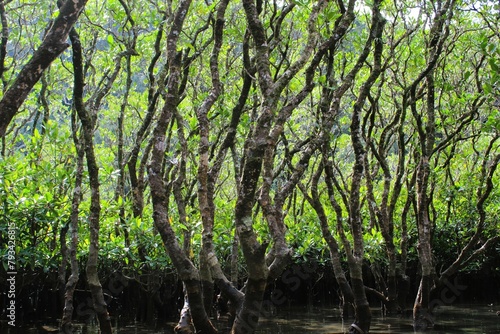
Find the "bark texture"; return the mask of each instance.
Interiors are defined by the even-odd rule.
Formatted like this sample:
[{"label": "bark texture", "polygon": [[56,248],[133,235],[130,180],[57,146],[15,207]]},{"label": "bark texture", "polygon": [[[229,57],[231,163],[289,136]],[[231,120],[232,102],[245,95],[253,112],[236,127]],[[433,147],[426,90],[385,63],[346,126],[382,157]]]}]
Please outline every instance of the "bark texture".
[{"label": "bark texture", "polygon": [[89,253],[86,267],[87,281],[92,297],[93,304],[99,323],[100,329],[103,334],[111,334],[112,330],[111,323],[98,274],[99,231],[100,227],[100,215],[99,172],[93,144],[93,135],[95,124],[83,102],[83,97],[84,79],[81,44],[77,32],[73,29],[71,32],[71,39],[73,47],[74,89],[73,97],[74,101],[74,106],[82,125],[82,129],[84,148],[87,164],[91,194],[90,214],[88,218],[90,234],[90,240]]},{"label": "bark texture", "polygon": [[178,323],[174,329],[175,333],[186,334],[190,334],[194,333],[194,331],[191,314],[189,302],[185,287],[184,285],[184,304],[182,310],[181,308],[180,317]]},{"label": "bark texture", "polygon": [[[417,248],[421,269],[421,278],[419,288],[414,305],[413,314],[414,326],[416,330],[426,330],[434,326],[434,320],[431,307],[431,291],[436,278],[432,255],[431,239],[433,227],[433,223],[430,218],[429,207],[430,201],[429,192],[431,170],[430,161],[435,149],[436,130],[435,126],[436,118],[434,83],[434,72],[435,66],[442,52],[444,43],[449,34],[448,26],[455,4],[454,0],[438,1],[434,20],[430,32],[428,46],[429,54],[426,67],[420,74],[410,88],[410,106],[412,114],[416,121],[420,147],[418,155],[419,157],[416,172],[416,210],[418,234],[418,243]],[[418,112],[416,104],[416,88],[421,80],[425,80],[427,92],[425,104],[425,116]]]},{"label": "bark texture", "polygon": [[[290,251],[284,240],[285,227],[283,223],[282,204],[300,178],[307,163],[297,165],[297,172],[288,185],[283,188],[283,192],[272,199],[268,194],[273,177],[272,169],[277,141],[283,132],[285,122],[289,119],[292,112],[314,88],[312,80],[315,71],[327,47],[322,46],[306,69],[306,77],[304,86],[286,105],[278,109],[279,97],[292,78],[304,67],[311,58],[318,39],[315,24],[318,13],[327,2],[321,1],[312,8],[308,23],[309,31],[308,40],[299,59],[288,67],[280,76],[273,77],[270,68],[270,44],[266,36],[264,27],[259,17],[262,9],[260,5],[252,1],[243,0],[243,4],[248,30],[254,42],[255,65],[262,101],[259,106],[255,121],[245,142],[245,148],[238,190],[238,197],[235,210],[235,222],[239,240],[248,269],[249,275],[245,288],[245,299],[237,315],[231,333],[254,333],[261,311],[263,295],[268,278],[273,277],[282,272],[290,256]],[[260,243],[254,230],[252,210],[256,202],[257,188],[262,174],[263,183],[258,199],[263,209],[273,241],[271,252],[266,256],[267,242]],[[295,5],[291,5],[283,11],[285,16]],[[303,163],[309,158],[304,157]]]},{"label": "bark texture", "polygon": [[196,333],[218,333],[210,321],[204,308],[202,287],[199,273],[193,264],[178,243],[177,238],[170,224],[168,212],[168,197],[167,188],[163,176],[163,162],[167,146],[166,129],[177,112],[181,70],[181,55],[177,50],[177,44],[191,1],[187,0],[179,3],[170,28],[167,39],[167,56],[169,61],[168,70],[169,75],[166,87],[165,102],[153,132],[153,141],[151,158],[148,168],[148,173],[153,205],[153,217],[155,226],[159,233],[177,271],[186,288],[187,296]]},{"label": "bark texture", "polygon": [[65,286],[64,303],[63,313],[60,325],[60,330],[65,334],[73,334],[72,323],[72,317],[74,309],[73,303],[74,301],[74,292],[79,279],[79,268],[76,255],[77,253],[78,243],[79,209],[83,179],[84,160],[83,137],[78,138],[75,114],[72,118],[73,141],[75,145],[77,154],[75,185],[73,190],[69,230],[70,234],[70,240],[68,248],[68,253],[71,271],[69,278],[68,278]]}]

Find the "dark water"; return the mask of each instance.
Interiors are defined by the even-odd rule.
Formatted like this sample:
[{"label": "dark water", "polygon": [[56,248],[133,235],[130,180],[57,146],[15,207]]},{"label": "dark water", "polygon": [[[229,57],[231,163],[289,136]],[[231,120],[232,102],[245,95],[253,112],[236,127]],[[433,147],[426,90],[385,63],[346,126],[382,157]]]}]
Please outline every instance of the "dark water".
[{"label": "dark water", "polygon": [[[293,308],[281,309],[266,313],[266,317],[260,320],[258,334],[302,334],[306,333],[327,334],[346,333],[351,322],[342,320],[339,309],[333,308],[325,308],[312,307],[308,308]],[[461,305],[457,306],[443,306],[435,311],[436,327],[426,333],[439,334],[500,334],[500,316],[496,316],[496,311],[500,310],[500,306],[495,307],[484,305]],[[411,325],[411,318],[397,317],[382,317],[378,309],[373,309],[373,316],[370,334],[392,333],[405,334],[415,333]],[[118,323],[115,329],[115,334],[168,334],[173,332],[174,323],[166,324],[153,329],[147,326],[134,324],[130,325],[122,325]],[[6,323],[2,323],[1,334],[30,334],[39,333],[36,329],[25,328],[19,329],[6,327]],[[79,325],[76,334],[98,334],[99,332],[95,326],[89,326]],[[222,328],[224,324],[217,324]]]},{"label": "dark water", "polygon": [[[297,334],[308,333],[329,334],[346,333],[351,323],[350,321],[343,321],[338,310],[330,308],[305,308],[301,309],[295,309],[291,312],[279,311],[273,318],[263,319],[258,334]],[[500,316],[496,316],[496,312],[491,306],[483,305],[462,305],[458,306],[441,306],[435,312],[436,325],[434,329],[425,333],[444,334],[466,333],[471,334],[500,334]],[[375,334],[390,333],[405,334],[414,333],[411,317],[383,317],[378,309],[373,309],[373,315],[370,333]]]}]

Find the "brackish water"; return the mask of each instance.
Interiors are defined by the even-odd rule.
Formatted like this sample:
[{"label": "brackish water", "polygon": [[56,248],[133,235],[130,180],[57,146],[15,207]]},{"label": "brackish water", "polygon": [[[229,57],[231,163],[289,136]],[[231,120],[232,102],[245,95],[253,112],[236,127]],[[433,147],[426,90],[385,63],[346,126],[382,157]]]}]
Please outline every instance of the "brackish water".
[{"label": "brackish water", "polygon": [[[266,313],[266,317],[262,318],[259,324],[258,334],[302,334],[306,333],[325,334],[336,334],[345,333],[348,329],[351,322],[342,320],[339,309],[334,308],[318,307],[290,308],[273,310]],[[440,334],[500,334],[500,316],[496,316],[496,311],[500,310],[500,306],[481,305],[475,305],[441,306],[435,311],[436,327],[425,333]],[[399,334],[414,334],[410,317],[383,317],[378,309],[373,309],[373,316],[370,334],[386,334],[390,333]],[[137,324],[120,325],[119,320],[115,330],[115,334],[164,334],[173,333],[172,329],[175,323],[167,324],[153,328]],[[19,329],[6,327],[6,323],[2,322],[1,334],[29,334],[40,333],[34,328],[25,328]],[[95,326],[79,325],[76,334],[98,334],[99,332]],[[222,329],[224,324],[219,324]]]}]

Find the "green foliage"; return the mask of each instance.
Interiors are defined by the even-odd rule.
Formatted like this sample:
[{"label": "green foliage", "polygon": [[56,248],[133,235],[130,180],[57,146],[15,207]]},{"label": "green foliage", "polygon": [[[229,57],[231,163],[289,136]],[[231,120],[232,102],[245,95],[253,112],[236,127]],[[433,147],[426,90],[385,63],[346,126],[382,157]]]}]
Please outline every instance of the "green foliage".
[{"label": "green foliage", "polygon": [[[16,258],[18,270],[33,270],[42,269],[46,271],[56,268],[61,260],[59,248],[59,237],[60,229],[68,223],[70,211],[71,185],[73,181],[73,175],[72,146],[63,144],[68,141],[68,132],[59,130],[57,123],[49,121],[43,135],[36,129],[31,137],[21,135],[16,143],[18,147],[15,153],[0,160],[0,178],[2,187],[0,192],[3,211],[1,216],[2,238],[6,238],[7,228],[8,223],[14,223],[17,230],[16,239]],[[4,266],[6,264],[5,257],[7,243],[1,249]]]},{"label": "green foliage", "polygon": [[317,218],[312,210],[306,210],[300,214],[289,217],[286,224],[288,228],[287,233],[287,241],[293,248],[295,261],[299,263],[304,262],[308,262],[310,258],[314,258],[321,262],[326,261],[328,252],[323,240],[319,224]]}]

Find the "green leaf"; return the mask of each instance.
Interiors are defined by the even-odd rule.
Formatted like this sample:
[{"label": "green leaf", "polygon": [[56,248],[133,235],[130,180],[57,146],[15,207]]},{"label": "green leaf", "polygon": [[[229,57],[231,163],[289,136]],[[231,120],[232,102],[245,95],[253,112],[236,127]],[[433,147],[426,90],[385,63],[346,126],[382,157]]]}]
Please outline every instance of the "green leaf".
[{"label": "green leaf", "polygon": [[488,83],[485,82],[483,88],[483,89],[486,94],[490,94],[492,91],[492,86]]},{"label": "green leaf", "polygon": [[51,202],[53,199],[53,194],[50,192],[46,192],[44,195],[45,198],[47,202]]},{"label": "green leaf", "polygon": [[489,60],[489,64],[493,71],[497,72],[498,74],[499,70],[499,66],[497,64],[495,59],[494,58],[490,58]]},{"label": "green leaf", "polygon": [[488,44],[488,50],[490,53],[494,53],[497,47],[497,45],[493,43],[489,43],[491,44]]},{"label": "green leaf", "polygon": [[467,70],[464,74],[464,76],[463,80],[466,81],[468,80],[471,75],[471,72]]}]

